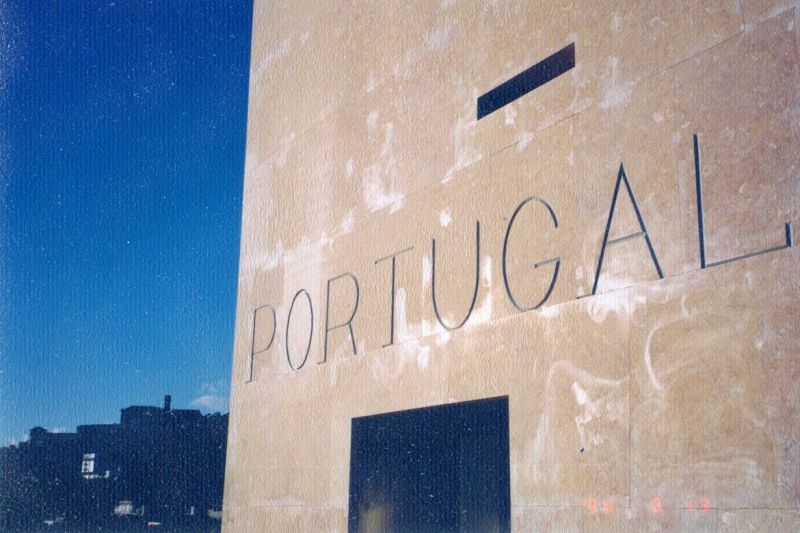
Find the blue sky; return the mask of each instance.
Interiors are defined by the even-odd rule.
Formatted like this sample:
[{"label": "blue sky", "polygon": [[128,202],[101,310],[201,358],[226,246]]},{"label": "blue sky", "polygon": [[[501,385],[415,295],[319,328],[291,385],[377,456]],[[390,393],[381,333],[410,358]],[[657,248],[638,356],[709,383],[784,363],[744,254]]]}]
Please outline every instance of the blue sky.
[{"label": "blue sky", "polygon": [[0,446],[21,437],[33,426],[73,430],[77,424],[118,421],[120,408],[133,404],[160,405],[165,394],[172,394],[174,407],[204,406],[203,410],[227,409],[237,282],[252,3],[243,1],[118,1],[94,2],[13,0],[0,4],[0,318]]}]

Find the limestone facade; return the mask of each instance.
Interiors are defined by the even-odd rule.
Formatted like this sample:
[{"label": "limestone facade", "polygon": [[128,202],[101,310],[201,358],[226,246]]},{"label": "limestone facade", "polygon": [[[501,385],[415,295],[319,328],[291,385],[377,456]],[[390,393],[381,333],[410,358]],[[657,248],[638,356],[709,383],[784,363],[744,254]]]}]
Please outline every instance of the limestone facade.
[{"label": "limestone facade", "polygon": [[[255,0],[241,248],[223,519],[224,531],[346,531],[351,421],[354,417],[505,395],[509,397],[511,523],[515,531],[586,530],[800,531],[800,253],[790,235],[800,224],[800,5],[792,0],[720,0],[531,2]],[[478,97],[569,44],[574,44],[575,68],[478,120],[475,107]]]}]

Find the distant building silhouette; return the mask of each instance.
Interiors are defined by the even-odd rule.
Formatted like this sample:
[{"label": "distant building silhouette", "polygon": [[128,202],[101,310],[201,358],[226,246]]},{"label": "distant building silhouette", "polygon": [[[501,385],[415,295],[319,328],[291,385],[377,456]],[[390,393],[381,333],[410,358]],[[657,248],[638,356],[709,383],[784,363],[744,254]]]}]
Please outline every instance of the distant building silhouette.
[{"label": "distant building silhouette", "polygon": [[167,394],[162,408],[151,406],[132,406],[121,409],[120,424],[79,425],[76,433],[52,433],[41,427],[31,428],[29,441],[0,449],[0,529],[8,531],[93,530],[134,530],[158,524],[171,530],[213,530],[219,528],[219,513],[222,503],[228,414],[203,415],[197,410],[171,409],[171,397]]}]

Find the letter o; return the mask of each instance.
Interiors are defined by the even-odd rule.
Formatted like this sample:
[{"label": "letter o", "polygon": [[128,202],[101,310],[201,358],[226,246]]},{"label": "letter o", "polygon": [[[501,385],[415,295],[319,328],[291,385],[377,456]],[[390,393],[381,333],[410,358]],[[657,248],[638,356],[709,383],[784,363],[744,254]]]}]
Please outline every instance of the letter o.
[{"label": "letter o", "polygon": [[[288,363],[291,369],[296,371],[302,368],[305,364],[309,355],[313,333],[313,326],[314,322],[313,307],[310,295],[305,289],[300,289],[295,295],[291,304],[287,319],[286,332],[286,354]],[[296,369],[292,363],[289,350],[289,332],[292,312],[297,299],[301,294],[305,294],[309,306],[311,321],[309,332],[308,342],[304,358]]]}]

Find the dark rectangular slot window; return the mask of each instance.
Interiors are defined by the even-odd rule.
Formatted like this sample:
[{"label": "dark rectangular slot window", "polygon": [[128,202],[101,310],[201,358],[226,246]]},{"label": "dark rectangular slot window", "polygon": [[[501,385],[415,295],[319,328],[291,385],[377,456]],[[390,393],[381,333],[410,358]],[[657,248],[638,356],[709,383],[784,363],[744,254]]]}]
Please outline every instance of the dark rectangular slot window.
[{"label": "dark rectangular slot window", "polygon": [[556,78],[575,67],[575,44],[572,43],[479,97],[477,103],[477,119],[479,120],[528,93]]},{"label": "dark rectangular slot window", "polygon": [[356,418],[352,421],[348,531],[392,531],[411,532],[466,531],[485,532],[510,530],[510,499],[508,397],[500,397]]}]

